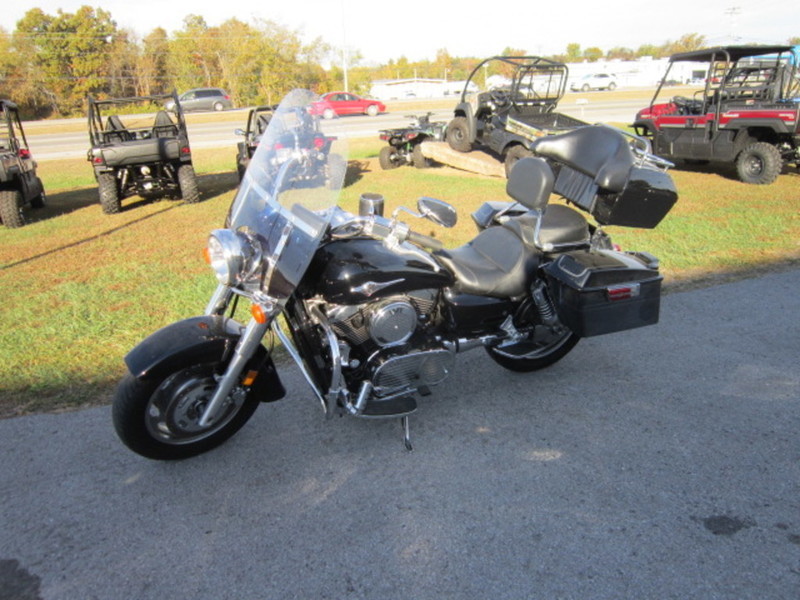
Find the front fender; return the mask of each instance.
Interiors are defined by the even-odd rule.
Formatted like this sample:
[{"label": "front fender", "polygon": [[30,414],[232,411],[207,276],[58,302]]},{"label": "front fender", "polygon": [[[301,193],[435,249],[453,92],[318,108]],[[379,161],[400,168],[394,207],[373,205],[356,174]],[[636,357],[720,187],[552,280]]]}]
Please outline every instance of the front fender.
[{"label": "front fender", "polygon": [[[240,339],[243,329],[241,324],[229,318],[218,316],[197,316],[171,324],[153,333],[129,352],[124,359],[132,375],[143,380],[157,380],[189,364],[199,364],[213,362],[227,362]],[[263,346],[259,346],[258,351],[251,362],[250,368],[258,370],[259,375],[252,389],[262,401],[276,400],[284,396],[285,392],[271,358]]]}]

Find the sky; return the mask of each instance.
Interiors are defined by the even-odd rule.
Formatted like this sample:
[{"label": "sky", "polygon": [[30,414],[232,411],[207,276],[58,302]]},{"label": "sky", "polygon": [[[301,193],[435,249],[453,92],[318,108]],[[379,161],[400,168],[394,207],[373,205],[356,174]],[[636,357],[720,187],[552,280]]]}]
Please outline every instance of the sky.
[{"label": "sky", "polygon": [[[295,0],[291,3],[271,0],[240,0],[232,3],[198,0],[35,0],[20,2],[6,2],[0,13],[0,26],[10,33],[28,9],[37,7],[54,16],[59,9],[73,13],[83,4],[108,10],[119,27],[132,30],[142,37],[158,26],[170,32],[182,29],[184,16],[199,13],[211,27],[232,18],[253,24],[259,19],[270,20],[297,32],[307,41],[320,37],[333,46],[360,52],[363,64],[378,64],[404,56],[410,60],[434,59],[438,50],[446,49],[451,56],[489,57],[509,46],[538,56],[564,53],[568,43],[578,43],[582,49],[599,46],[603,51],[620,46],[635,49],[644,44],[660,45],[690,33],[704,35],[708,45],[735,43],[785,43],[789,38],[800,36],[800,3],[796,0],[761,0],[757,2],[737,0],[670,0],[666,2],[633,2],[629,0],[585,0],[558,2],[523,0],[500,2],[455,2],[451,0],[405,0],[398,2],[355,0]],[[491,12],[491,5],[498,6],[496,15]]]}]

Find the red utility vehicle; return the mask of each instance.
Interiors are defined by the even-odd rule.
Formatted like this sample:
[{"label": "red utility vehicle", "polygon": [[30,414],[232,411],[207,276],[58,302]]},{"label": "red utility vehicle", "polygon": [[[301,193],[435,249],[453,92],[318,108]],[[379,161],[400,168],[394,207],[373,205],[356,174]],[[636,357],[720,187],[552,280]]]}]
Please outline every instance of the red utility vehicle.
[{"label": "red utility vehicle", "polygon": [[[735,164],[739,179],[745,183],[766,184],[774,182],[785,164],[799,165],[800,160],[800,83],[797,70],[798,54],[792,46],[725,46],[677,54],[671,57],[669,67],[649,107],[639,111],[633,125],[637,134],[651,140],[654,154],[671,160],[678,159],[697,164],[710,162]],[[703,87],[686,95],[676,95],[666,102],[659,100],[667,82],[674,80],[678,63],[704,63],[706,75],[702,82]]]}]

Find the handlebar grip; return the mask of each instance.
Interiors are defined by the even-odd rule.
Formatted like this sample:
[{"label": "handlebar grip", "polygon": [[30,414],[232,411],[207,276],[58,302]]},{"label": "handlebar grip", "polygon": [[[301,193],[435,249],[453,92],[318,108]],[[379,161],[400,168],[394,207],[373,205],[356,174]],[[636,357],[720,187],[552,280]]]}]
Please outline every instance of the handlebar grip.
[{"label": "handlebar grip", "polygon": [[411,231],[409,231],[406,239],[411,242],[423,247],[435,250],[442,250],[444,247],[441,241],[435,238],[422,234]]}]

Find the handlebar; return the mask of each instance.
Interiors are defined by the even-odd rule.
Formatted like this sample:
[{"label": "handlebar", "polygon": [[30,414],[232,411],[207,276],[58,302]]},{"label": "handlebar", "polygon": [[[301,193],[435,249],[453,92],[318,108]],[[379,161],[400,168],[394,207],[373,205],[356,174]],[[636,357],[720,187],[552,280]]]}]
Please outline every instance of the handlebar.
[{"label": "handlebar", "polygon": [[434,250],[440,250],[444,248],[443,242],[435,238],[412,231],[408,231],[407,240],[420,246]]}]

